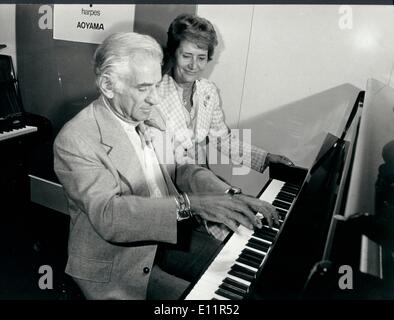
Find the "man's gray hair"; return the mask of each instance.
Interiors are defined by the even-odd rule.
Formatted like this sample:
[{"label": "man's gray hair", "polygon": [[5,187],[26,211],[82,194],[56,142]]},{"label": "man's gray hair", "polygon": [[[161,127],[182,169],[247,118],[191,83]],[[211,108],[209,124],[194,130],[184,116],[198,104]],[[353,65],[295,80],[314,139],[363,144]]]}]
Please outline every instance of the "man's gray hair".
[{"label": "man's gray hair", "polygon": [[157,59],[161,64],[163,57],[162,49],[155,39],[150,36],[131,32],[119,32],[108,36],[96,50],[94,54],[94,71],[96,75],[96,83],[103,75],[107,75],[116,84],[120,76],[128,70],[130,63],[131,65],[140,63],[141,57],[146,58]]}]

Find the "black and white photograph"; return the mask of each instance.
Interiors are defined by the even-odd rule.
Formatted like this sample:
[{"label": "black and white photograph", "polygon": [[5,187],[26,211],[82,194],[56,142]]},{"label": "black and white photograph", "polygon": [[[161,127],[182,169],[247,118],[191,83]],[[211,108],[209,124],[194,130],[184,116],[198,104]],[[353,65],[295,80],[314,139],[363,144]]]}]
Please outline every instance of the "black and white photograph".
[{"label": "black and white photograph", "polygon": [[155,301],[151,314],[159,319],[241,314],[240,306],[246,301],[361,301],[394,300],[394,6],[390,4],[154,4],[134,3],[104,4],[34,4],[0,3],[0,213],[0,300],[42,300],[51,301],[126,300]]}]

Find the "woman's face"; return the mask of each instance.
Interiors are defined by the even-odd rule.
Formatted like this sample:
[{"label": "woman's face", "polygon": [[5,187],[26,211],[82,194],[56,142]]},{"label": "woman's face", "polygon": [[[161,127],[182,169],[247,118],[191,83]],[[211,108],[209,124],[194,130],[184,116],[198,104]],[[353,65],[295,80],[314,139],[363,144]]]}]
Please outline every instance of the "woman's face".
[{"label": "woman's face", "polygon": [[186,40],[182,40],[180,44],[175,53],[175,62],[174,73],[175,81],[180,84],[184,83],[192,83],[196,80],[199,79],[208,62],[208,50],[202,49],[192,42]]}]

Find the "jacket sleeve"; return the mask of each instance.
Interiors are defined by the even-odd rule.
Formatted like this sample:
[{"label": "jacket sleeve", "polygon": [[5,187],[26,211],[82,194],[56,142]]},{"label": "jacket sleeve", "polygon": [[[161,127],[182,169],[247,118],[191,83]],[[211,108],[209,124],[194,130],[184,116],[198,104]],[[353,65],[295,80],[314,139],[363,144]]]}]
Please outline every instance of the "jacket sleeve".
[{"label": "jacket sleeve", "polygon": [[251,145],[251,130],[230,130],[225,123],[223,111],[220,105],[220,101],[218,92],[215,86],[214,85],[212,90],[213,104],[212,119],[209,131],[209,143],[215,143],[219,152],[221,152],[230,158],[233,163],[239,165],[244,165],[257,171],[261,172],[265,169],[264,165],[267,153],[265,150]]},{"label": "jacket sleeve", "polygon": [[[54,146],[54,168],[57,175],[64,188],[66,195],[79,210],[80,214],[86,214],[92,226],[99,235],[107,241],[120,243],[140,241],[159,241],[175,243],[177,235],[176,222],[176,206],[173,198],[162,198],[154,199],[128,194],[122,194],[120,183],[120,177],[114,169],[110,170],[107,162],[100,158],[104,156],[93,150],[90,142],[84,141],[83,137],[71,135],[59,135],[56,139]],[[79,217],[71,217],[76,221]]]},{"label": "jacket sleeve", "polygon": [[224,194],[225,190],[231,186],[226,182],[218,177],[210,170],[198,165],[185,164],[177,166],[176,183],[179,190],[183,192],[187,192],[195,194]]}]

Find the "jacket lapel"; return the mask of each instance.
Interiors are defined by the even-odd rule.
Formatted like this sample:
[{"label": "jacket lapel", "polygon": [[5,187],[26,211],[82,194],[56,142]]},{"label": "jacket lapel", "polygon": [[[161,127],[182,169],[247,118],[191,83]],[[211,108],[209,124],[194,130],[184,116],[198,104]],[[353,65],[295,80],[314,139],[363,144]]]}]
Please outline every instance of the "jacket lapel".
[{"label": "jacket lapel", "polygon": [[177,192],[176,188],[173,181],[175,181],[175,173],[176,167],[175,163],[174,150],[173,137],[169,131],[163,132],[155,128],[150,128],[150,132],[152,137],[152,144],[154,149],[164,178],[170,194],[176,194]]},{"label": "jacket lapel", "polygon": [[107,150],[107,153],[113,164],[119,173],[126,181],[130,186],[134,194],[144,196],[149,196],[149,191],[145,177],[143,173],[143,169],[139,161],[138,157],[134,148],[123,129],[109,109],[106,107],[102,96],[95,102],[94,111],[97,123],[101,133],[101,142]]}]

